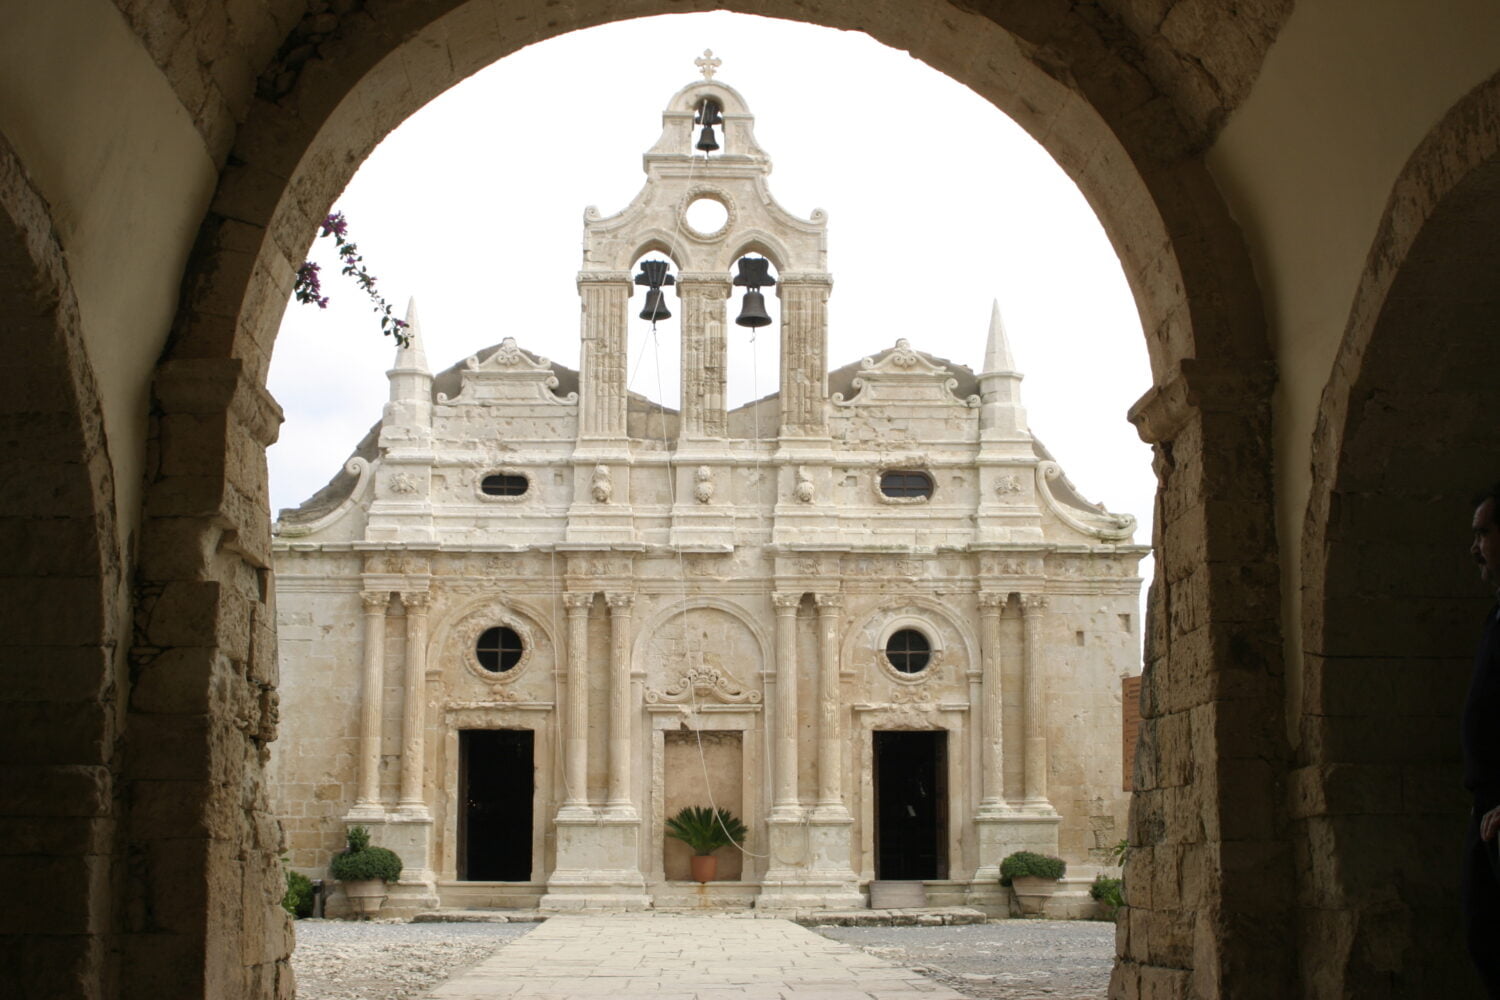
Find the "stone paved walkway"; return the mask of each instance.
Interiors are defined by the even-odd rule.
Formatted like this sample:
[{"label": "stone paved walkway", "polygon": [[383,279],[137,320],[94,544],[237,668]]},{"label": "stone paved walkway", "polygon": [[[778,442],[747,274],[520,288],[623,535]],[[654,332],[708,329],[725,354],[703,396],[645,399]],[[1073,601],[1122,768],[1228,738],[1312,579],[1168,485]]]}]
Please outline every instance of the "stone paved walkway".
[{"label": "stone paved walkway", "polygon": [[635,1000],[731,1000],[961,1000],[961,995],[912,971],[824,938],[789,921],[718,916],[556,916],[430,994],[434,1000],[489,1000],[493,998],[524,998],[528,1000]]}]

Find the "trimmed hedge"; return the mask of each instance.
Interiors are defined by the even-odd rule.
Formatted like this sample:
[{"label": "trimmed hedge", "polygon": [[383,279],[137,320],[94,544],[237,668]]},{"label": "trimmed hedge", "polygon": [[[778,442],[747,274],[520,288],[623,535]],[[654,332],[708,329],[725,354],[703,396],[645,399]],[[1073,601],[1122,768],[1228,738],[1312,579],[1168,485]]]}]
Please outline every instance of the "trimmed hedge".
[{"label": "trimmed hedge", "polygon": [[1063,877],[1066,871],[1066,864],[1062,859],[1027,851],[1020,851],[1007,856],[1001,863],[1001,885],[1009,887],[1015,877],[1036,877],[1055,880]]}]

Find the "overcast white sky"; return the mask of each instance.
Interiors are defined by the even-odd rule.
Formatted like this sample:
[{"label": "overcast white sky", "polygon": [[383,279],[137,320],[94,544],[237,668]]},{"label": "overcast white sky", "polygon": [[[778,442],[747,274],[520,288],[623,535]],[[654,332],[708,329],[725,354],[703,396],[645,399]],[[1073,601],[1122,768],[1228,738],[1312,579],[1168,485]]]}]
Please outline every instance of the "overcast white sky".
[{"label": "overcast white sky", "polygon": [[[707,47],[723,60],[716,79],[738,89],[756,117],[756,137],[774,162],[770,191],[786,209],[805,218],[818,207],[829,213],[830,363],[836,368],[907,338],[918,349],[979,369],[993,300],[1001,303],[1032,426],[1086,498],[1138,517],[1137,542],[1148,543],[1154,483],[1148,450],[1125,419],[1126,410],[1152,384],[1137,312],[1113,250],[1083,196],[1044,150],[992,105],[919,61],[859,34],[742,15],[711,13],[648,18],[574,33],[515,53],[441,95],[385,139],[336,202],[383,292],[403,313],[409,296],[416,298],[427,356],[435,372],[507,336],[561,364],[577,367],[582,218],[586,205],[610,215],[624,208],[644,183],[641,156],[660,135],[660,113],[676,90],[700,77],[693,61]],[[337,274],[330,240],[318,240],[311,259],[322,261],[329,309],[288,304],[268,381],[287,418],[269,455],[273,510],[299,504],[327,482],[380,414],[394,351],[360,292]],[[632,389],[677,405],[675,323],[662,326],[658,362],[642,321],[631,325]],[[776,390],[774,326],[761,332],[753,364],[747,338],[731,346],[731,406]]]}]

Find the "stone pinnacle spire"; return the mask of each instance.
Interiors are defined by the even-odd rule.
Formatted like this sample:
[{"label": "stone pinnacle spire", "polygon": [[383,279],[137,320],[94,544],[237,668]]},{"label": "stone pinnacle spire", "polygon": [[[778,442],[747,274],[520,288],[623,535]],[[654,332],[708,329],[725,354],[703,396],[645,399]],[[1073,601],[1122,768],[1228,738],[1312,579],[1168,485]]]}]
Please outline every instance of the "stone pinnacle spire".
[{"label": "stone pinnacle spire", "polygon": [[414,296],[409,299],[405,320],[407,341],[405,345],[398,344],[393,371],[429,373],[428,363],[426,358]]},{"label": "stone pinnacle spire", "polygon": [[1015,365],[1010,349],[997,299],[994,299],[985,356],[981,374],[1015,373]]}]

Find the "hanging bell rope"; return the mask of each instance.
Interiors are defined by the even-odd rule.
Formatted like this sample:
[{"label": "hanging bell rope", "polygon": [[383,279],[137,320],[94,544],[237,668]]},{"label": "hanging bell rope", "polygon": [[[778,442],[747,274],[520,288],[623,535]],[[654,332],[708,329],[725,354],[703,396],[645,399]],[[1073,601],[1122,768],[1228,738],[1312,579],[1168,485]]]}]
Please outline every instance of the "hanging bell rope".
[{"label": "hanging bell rope", "polygon": [[648,287],[640,318],[651,322],[653,329],[658,321],[670,318],[671,314],[661,287],[675,285],[675,278],[668,273],[669,262],[657,260],[650,260],[641,262],[641,273],[634,277],[634,284]]},{"label": "hanging bell rope", "polygon": [[760,290],[764,286],[776,285],[776,279],[768,274],[769,263],[768,259],[744,257],[738,261],[739,274],[733,279],[733,285],[748,288],[743,299],[741,312],[735,321],[737,325],[752,328],[768,326],[772,321],[766,309],[764,297]]}]

